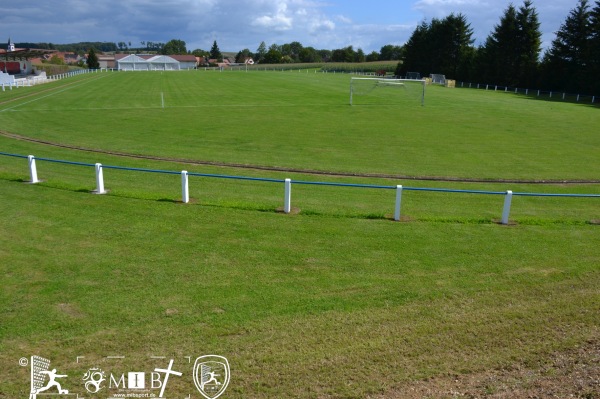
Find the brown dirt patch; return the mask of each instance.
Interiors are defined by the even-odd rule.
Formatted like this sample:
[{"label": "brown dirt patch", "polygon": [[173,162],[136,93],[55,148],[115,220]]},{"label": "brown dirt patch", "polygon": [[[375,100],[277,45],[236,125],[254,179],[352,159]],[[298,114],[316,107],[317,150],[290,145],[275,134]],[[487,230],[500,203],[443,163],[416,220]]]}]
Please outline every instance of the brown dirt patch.
[{"label": "brown dirt patch", "polygon": [[528,399],[547,398],[580,398],[589,399],[600,398],[600,338],[595,338],[574,349],[555,353],[545,361],[536,366],[517,365],[511,368],[464,375],[433,378],[428,380],[411,383],[398,387],[382,396],[373,396],[369,398],[375,399],[458,398]]},{"label": "brown dirt patch", "polygon": [[56,305],[58,310],[64,314],[74,318],[81,318],[85,317],[85,314],[80,310],[78,306],[73,304],[67,303],[60,303]]}]

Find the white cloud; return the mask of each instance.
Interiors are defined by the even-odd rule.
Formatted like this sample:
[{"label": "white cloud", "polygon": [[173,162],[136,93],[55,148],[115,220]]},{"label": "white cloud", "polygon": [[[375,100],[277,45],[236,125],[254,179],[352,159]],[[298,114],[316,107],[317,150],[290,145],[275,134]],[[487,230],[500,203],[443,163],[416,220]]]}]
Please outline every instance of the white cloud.
[{"label": "white cloud", "polygon": [[262,3],[266,5],[268,10],[265,13],[254,18],[252,25],[268,29],[272,29],[276,31],[286,31],[292,29],[294,23],[293,16],[294,13],[289,11],[287,1],[263,1]]},{"label": "white cloud", "polygon": [[336,26],[334,22],[330,20],[317,20],[319,21],[315,21],[311,22],[309,29],[309,32],[314,35],[315,34],[322,34],[322,33],[334,31]]},{"label": "white cloud", "polygon": [[343,15],[338,15],[334,18],[339,21],[346,24],[351,24],[353,20]]}]

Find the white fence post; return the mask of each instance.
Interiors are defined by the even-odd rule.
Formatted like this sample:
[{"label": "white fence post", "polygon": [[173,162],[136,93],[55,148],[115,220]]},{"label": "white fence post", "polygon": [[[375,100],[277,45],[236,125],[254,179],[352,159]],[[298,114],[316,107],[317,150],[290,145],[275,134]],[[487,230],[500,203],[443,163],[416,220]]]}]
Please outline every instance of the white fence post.
[{"label": "white fence post", "polygon": [[182,202],[184,203],[188,203],[189,201],[189,189],[188,176],[188,172],[184,170],[181,172],[182,190]]},{"label": "white fence post", "polygon": [[95,193],[98,194],[105,194],[106,192],[104,186],[103,173],[102,164],[100,163],[96,163],[95,166],[96,184],[96,188]]},{"label": "white fence post", "polygon": [[403,188],[402,185],[397,185],[396,188],[396,198],[395,207],[394,220],[396,221],[400,221],[401,211],[401,206],[402,192]]},{"label": "white fence post", "polygon": [[284,197],[284,213],[288,214],[291,210],[291,179],[287,178],[286,177],[284,188],[285,186],[284,192],[285,190]]},{"label": "white fence post", "polygon": [[511,190],[507,190],[506,192],[503,211],[501,223],[505,225],[507,225],[509,221],[509,217],[511,205],[512,197],[513,194]]},{"label": "white fence post", "polygon": [[34,184],[39,182],[37,172],[35,160],[35,158],[33,155],[29,155],[28,158],[30,173],[30,183]]}]

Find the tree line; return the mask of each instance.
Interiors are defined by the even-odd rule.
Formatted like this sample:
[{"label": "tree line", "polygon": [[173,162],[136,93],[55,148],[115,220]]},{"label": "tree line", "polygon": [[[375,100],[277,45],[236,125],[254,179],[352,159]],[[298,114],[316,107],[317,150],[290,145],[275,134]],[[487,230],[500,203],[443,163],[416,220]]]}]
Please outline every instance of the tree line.
[{"label": "tree line", "polygon": [[571,10],[545,54],[541,57],[541,32],[537,13],[531,0],[525,0],[519,9],[510,4],[482,46],[473,47],[472,29],[463,14],[452,14],[443,19],[433,19],[430,23],[422,22],[415,30],[403,48],[403,58],[396,71],[397,75],[405,75],[409,72],[419,72],[423,77],[433,73],[443,74],[452,79],[514,87],[556,90],[585,94],[600,94],[600,79],[596,79],[600,71],[600,0],[596,0],[593,9],[588,0],[579,0],[575,8]]},{"label": "tree line", "polygon": [[275,64],[284,63],[310,63],[333,62],[365,62],[378,61],[401,60],[402,46],[386,45],[381,48],[380,52],[373,51],[369,54],[365,54],[361,48],[355,49],[351,46],[333,50],[323,49],[316,49],[313,47],[305,47],[297,41],[281,45],[275,44],[271,44],[268,48],[264,40],[253,54],[247,47],[236,54],[236,62],[241,63],[250,56],[257,63]]},{"label": "tree line", "polygon": [[297,42],[281,45],[273,44],[267,47],[264,41],[253,54],[248,48],[237,53],[236,62],[242,62],[247,57],[253,57],[255,62],[264,63],[357,62],[387,60],[399,60],[395,75],[405,76],[410,72],[418,72],[422,76],[433,74],[442,74],[451,79],[510,87],[535,88],[600,96],[600,0],[596,0],[593,7],[589,0],[579,0],[564,21],[547,51],[542,56],[540,23],[537,12],[531,0],[524,0],[522,5],[518,8],[511,4],[505,10],[498,23],[481,46],[474,46],[473,30],[464,15],[453,13],[442,19],[433,19],[429,22],[424,21],[416,27],[409,39],[403,46],[387,45],[382,47],[380,51],[366,54],[360,49],[354,50],[352,46],[333,50],[318,50],[311,47],[304,47]]}]

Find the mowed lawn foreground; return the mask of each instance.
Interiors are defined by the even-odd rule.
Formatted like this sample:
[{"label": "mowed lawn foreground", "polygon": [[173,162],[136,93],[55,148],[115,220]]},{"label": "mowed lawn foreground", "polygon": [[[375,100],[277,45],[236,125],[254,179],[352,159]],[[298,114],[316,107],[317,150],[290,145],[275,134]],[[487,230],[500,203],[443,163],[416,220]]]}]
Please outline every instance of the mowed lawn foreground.
[{"label": "mowed lawn foreground", "polygon": [[86,372],[72,361],[78,356],[124,355],[137,360],[156,355],[181,357],[215,353],[226,356],[232,364],[232,382],[226,397],[362,397],[370,393],[383,393],[413,380],[541,362],[547,355],[598,337],[599,291],[600,282],[597,225],[512,226],[420,222],[399,224],[384,220],[292,215],[215,207],[185,206],[168,202],[95,195],[1,180],[3,214],[0,238],[2,285],[0,362],[5,371],[2,391],[6,398],[27,395],[28,374],[17,366],[19,357],[43,353],[71,375]]},{"label": "mowed lawn foreground", "polygon": [[[18,365],[19,359],[36,353],[51,359],[66,375],[82,375],[87,369],[73,361],[79,356],[98,357],[121,354],[137,365],[154,355],[178,358],[214,353],[226,356],[231,364],[231,382],[223,398],[357,398],[403,392],[412,382],[523,366],[540,367],[551,354],[600,340],[600,238],[597,199],[523,199],[515,204],[515,225],[502,226],[490,221],[500,213],[502,198],[430,194],[405,196],[408,221],[399,223],[389,220],[394,194],[329,188],[321,190],[293,187],[299,213],[287,215],[276,211],[282,200],[280,186],[192,180],[192,204],[180,204],[177,177],[107,171],[108,196],[93,195],[93,169],[39,162],[41,185],[27,185],[26,159],[0,157],[0,366],[4,371],[0,398],[29,396],[29,369]],[[347,76],[318,76],[293,72],[251,75],[263,86],[287,100],[260,92],[255,84],[244,87],[245,74],[190,75],[208,88],[220,87],[242,95],[212,96],[210,101],[178,88],[188,72],[174,75],[119,73],[74,79],[62,94],[51,90],[0,106],[2,130],[58,143],[152,155],[329,170],[397,173],[401,165],[408,173],[491,178],[597,178],[598,158],[592,155],[598,139],[590,127],[595,124],[598,110],[587,106],[536,101],[500,93],[432,88],[425,106],[347,106]],[[128,159],[50,147],[1,137],[1,151],[81,161],[154,168],[220,171],[214,168]],[[114,98],[106,88],[129,87],[126,80],[143,78],[148,86],[125,101]],[[547,192],[598,192],[597,185],[550,185],[536,189]],[[191,385],[173,377],[168,390],[173,397],[186,397]],[[419,149],[401,158],[392,132]],[[517,155],[490,139],[513,135]],[[246,106],[236,99],[249,97],[251,90],[260,105]],[[244,126],[256,126],[276,121],[261,134]],[[516,131],[516,114],[532,129]],[[324,132],[341,123],[337,141]],[[470,125],[489,121],[490,133]],[[339,135],[356,124],[355,132],[340,140]],[[444,134],[431,126],[451,126]],[[462,157],[447,148],[466,149]],[[220,172],[238,174],[243,171],[224,168]],[[500,150],[503,162],[489,155]],[[537,186],[521,186],[522,191],[534,191]],[[14,90],[6,97],[24,95]],[[466,133],[459,143],[460,127]]]}]

